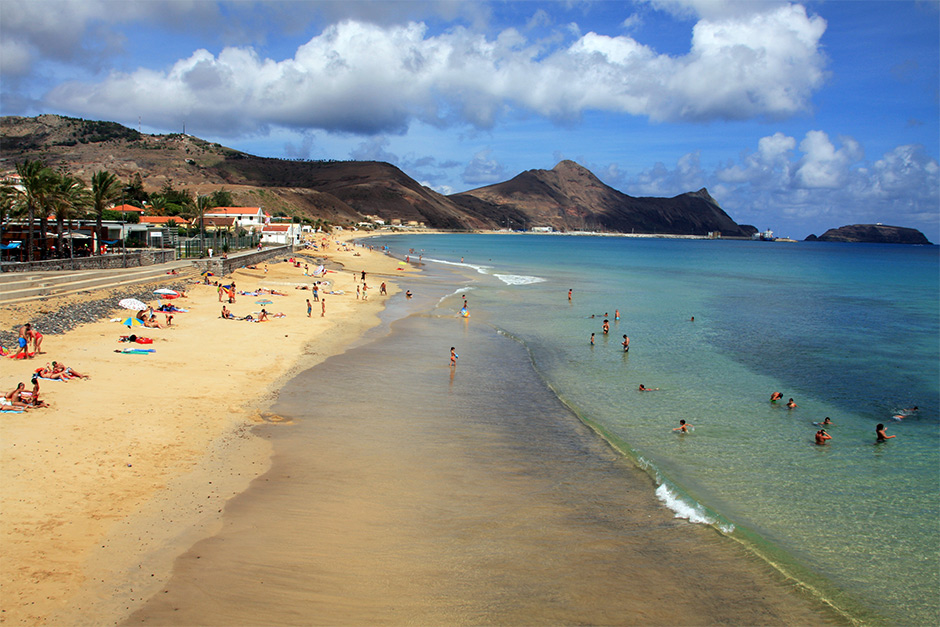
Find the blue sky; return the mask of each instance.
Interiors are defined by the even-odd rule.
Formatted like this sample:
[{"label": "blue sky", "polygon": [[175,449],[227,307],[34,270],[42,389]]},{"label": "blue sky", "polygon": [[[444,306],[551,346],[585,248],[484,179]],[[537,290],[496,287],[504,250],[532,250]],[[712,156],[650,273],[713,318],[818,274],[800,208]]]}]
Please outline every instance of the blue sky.
[{"label": "blue sky", "polygon": [[116,121],[152,133],[185,132],[261,156],[314,159],[375,159],[393,163],[419,182],[447,194],[506,180],[527,169],[550,169],[562,158],[579,162],[615,188],[632,195],[671,196],[705,187],[737,222],[797,238],[846,224],[879,222],[920,229],[935,243],[940,235],[940,1],[747,2],[714,0],[650,0],[631,2],[239,1],[1,0],[0,9],[0,111],[4,115],[58,114]]}]

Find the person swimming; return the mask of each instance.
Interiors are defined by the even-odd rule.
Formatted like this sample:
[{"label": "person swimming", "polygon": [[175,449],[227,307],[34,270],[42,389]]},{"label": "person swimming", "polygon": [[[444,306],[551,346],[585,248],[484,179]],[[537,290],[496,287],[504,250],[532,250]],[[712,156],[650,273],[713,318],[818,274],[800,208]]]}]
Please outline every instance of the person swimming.
[{"label": "person swimming", "polygon": [[885,427],[883,423],[879,423],[876,427],[876,443],[884,442],[888,439],[895,438],[895,435],[887,435],[885,431]]},{"label": "person swimming", "polygon": [[639,384],[638,392],[639,391],[643,392],[648,391],[657,391],[660,389],[658,388],[648,388],[643,385],[645,384]]},{"label": "person swimming", "polygon": [[689,433],[692,425],[687,423],[684,419],[680,419],[679,423],[681,423],[679,427],[673,429],[674,432]]},{"label": "person swimming", "polygon": [[778,392],[773,392],[770,398],[770,402],[773,403],[777,402],[778,400],[782,399],[782,393]]}]

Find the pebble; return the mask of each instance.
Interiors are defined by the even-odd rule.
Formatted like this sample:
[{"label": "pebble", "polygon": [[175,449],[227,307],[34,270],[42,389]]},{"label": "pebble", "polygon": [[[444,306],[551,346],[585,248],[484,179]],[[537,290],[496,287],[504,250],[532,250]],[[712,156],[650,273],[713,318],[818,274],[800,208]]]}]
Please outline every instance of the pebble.
[{"label": "pebble", "polygon": [[[32,327],[44,335],[61,335],[83,324],[94,322],[104,319],[133,316],[135,312],[118,308],[118,302],[125,298],[134,298],[146,303],[154,301],[156,296],[151,287],[134,290],[129,289],[119,297],[111,296],[103,299],[65,305],[52,312],[40,315],[31,320],[20,321],[12,330],[0,330],[0,345],[9,350],[16,350],[20,327],[27,322],[31,323]],[[183,290],[187,289],[187,283],[180,282],[169,286],[170,289]],[[48,345],[44,342],[43,349],[49,351]]]}]

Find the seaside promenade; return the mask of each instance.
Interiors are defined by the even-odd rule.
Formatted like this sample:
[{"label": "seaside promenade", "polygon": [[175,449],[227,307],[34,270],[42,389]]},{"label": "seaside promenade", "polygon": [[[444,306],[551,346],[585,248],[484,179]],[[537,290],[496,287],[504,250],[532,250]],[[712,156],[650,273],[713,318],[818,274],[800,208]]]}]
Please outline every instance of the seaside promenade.
[{"label": "seaside promenade", "polygon": [[[175,314],[170,328],[130,329],[112,320],[132,314],[116,304],[130,288],[91,291],[7,305],[0,309],[0,327],[10,330],[40,314],[110,298],[114,307],[107,316],[59,335],[46,333],[40,355],[28,360],[0,359],[0,389],[4,394],[30,379],[33,370],[55,360],[91,377],[64,382],[41,380],[41,396],[51,407],[0,415],[0,544],[4,555],[0,564],[0,621],[10,625],[108,623],[138,604],[148,584],[167,577],[174,557],[217,524],[224,503],[268,467],[269,445],[249,433],[250,425],[277,419],[264,413],[283,381],[345,348],[377,321],[384,300],[398,294],[392,279],[402,273],[394,259],[362,247],[346,249],[332,241],[316,253],[294,253],[302,265],[271,261],[218,278],[248,292],[263,287],[285,295],[237,296],[234,304],[223,303],[237,316],[284,313],[263,323],[221,319],[218,289],[194,276],[186,281],[186,297],[169,301],[188,312]],[[316,268],[312,254],[334,269],[319,280],[328,281],[326,300],[325,316],[318,301],[308,319],[306,302],[312,291],[295,289],[318,279],[304,275],[304,264]],[[153,354],[118,353],[128,345],[118,339],[131,333],[152,338]],[[367,301],[356,300],[356,283],[365,269],[371,293]],[[388,297],[379,295],[378,284],[388,283]],[[177,276],[166,275],[166,284],[180,282]]]}]

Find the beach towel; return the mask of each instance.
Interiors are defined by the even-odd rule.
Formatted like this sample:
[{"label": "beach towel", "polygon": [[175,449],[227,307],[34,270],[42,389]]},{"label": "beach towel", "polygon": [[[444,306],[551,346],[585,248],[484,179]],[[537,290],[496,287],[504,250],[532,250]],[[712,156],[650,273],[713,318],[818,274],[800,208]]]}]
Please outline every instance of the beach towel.
[{"label": "beach towel", "polygon": [[155,349],[138,349],[126,349],[120,350],[116,349],[114,352],[118,353],[129,354],[149,354],[155,352]]}]

